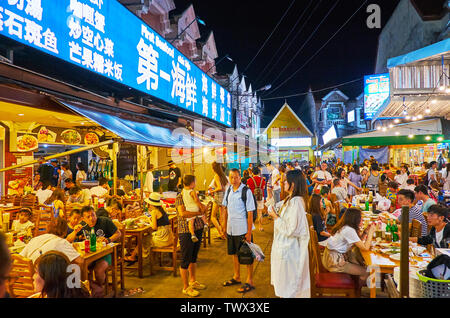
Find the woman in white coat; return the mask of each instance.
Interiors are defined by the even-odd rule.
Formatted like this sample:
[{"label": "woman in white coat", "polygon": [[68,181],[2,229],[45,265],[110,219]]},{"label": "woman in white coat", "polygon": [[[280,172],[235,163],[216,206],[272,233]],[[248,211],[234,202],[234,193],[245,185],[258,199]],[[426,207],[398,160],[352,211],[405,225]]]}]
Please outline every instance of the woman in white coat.
[{"label": "woman in white coat", "polygon": [[271,254],[271,283],[274,287],[276,296],[284,298],[310,298],[309,255],[308,251],[309,235],[309,229],[305,209],[305,203],[303,198],[307,192],[306,178],[300,170],[292,170],[287,173],[287,177],[284,184],[285,190],[289,195],[286,199],[278,216],[271,208],[269,213],[274,219],[274,237]]}]

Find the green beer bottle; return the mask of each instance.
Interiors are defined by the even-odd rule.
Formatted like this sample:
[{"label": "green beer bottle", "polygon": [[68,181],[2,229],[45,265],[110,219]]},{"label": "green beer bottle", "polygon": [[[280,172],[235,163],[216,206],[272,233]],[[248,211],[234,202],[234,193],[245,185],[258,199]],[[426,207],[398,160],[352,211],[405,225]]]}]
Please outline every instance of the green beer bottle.
[{"label": "green beer bottle", "polygon": [[392,227],[392,232],[393,242],[397,242],[399,239],[398,232],[398,228],[396,222],[394,221],[392,226],[391,229]]},{"label": "green beer bottle", "polygon": [[96,237],[94,228],[91,229],[90,240],[90,251],[92,252],[96,252]]}]

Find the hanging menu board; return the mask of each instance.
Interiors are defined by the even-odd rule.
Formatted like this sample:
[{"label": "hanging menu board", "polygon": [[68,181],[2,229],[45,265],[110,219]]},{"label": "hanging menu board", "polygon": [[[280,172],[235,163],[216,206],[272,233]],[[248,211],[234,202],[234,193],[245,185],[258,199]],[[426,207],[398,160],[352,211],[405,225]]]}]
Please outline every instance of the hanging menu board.
[{"label": "hanging menu board", "polygon": [[137,146],[133,144],[128,144],[124,143],[120,145],[117,163],[118,167],[118,178],[122,179],[129,175],[134,176],[136,172],[137,166]]}]

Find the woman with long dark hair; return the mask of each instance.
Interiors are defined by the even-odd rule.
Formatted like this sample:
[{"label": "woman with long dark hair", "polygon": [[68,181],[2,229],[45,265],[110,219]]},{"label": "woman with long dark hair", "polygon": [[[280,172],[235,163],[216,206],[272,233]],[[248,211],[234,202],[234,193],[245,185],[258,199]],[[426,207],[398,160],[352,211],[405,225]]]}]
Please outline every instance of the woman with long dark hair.
[{"label": "woman with long dark hair", "polygon": [[310,298],[309,254],[308,252],[309,230],[305,209],[305,201],[304,197],[307,192],[306,181],[304,174],[299,170],[291,170],[286,175],[286,180],[283,185],[287,195],[279,214],[270,209],[269,214],[274,220],[274,236],[271,255],[271,283],[274,287],[276,296],[284,298]]},{"label": "woman with long dark hair", "polygon": [[70,262],[66,255],[60,252],[54,251],[49,251],[38,258],[35,264],[36,268],[34,276],[34,284],[36,293],[29,298],[88,298],[89,294],[81,285],[78,289],[75,283],[70,281],[69,276],[71,274],[68,269]]},{"label": "woman with long dark hair", "polygon": [[317,194],[312,194],[309,205],[309,210],[312,217],[313,225],[318,237],[318,241],[320,245],[326,246],[326,241],[331,235],[327,231],[325,223],[327,216],[326,212],[323,209],[321,205],[321,196]]},{"label": "woman with long dark hair", "polygon": [[[217,238],[224,240],[226,239],[226,237],[222,230],[219,220],[221,220],[223,213],[223,208],[222,204],[224,195],[226,189],[229,184],[228,180],[221,165],[216,162],[212,162],[212,168],[214,172],[213,187],[210,188],[209,192],[214,198],[213,208],[211,216],[211,221],[217,229],[219,235]],[[219,219],[216,217],[219,212]]]},{"label": "woman with long dark hair", "polygon": [[369,226],[367,239],[362,241],[359,234],[362,223],[361,210],[354,208],[348,208],[341,219],[331,231],[332,236],[327,241],[327,245],[322,256],[322,262],[325,268],[331,272],[342,272],[359,276],[361,281],[365,281],[369,274],[364,266],[361,265],[356,256],[351,250],[355,246],[362,250],[369,250],[375,228],[373,224]]}]

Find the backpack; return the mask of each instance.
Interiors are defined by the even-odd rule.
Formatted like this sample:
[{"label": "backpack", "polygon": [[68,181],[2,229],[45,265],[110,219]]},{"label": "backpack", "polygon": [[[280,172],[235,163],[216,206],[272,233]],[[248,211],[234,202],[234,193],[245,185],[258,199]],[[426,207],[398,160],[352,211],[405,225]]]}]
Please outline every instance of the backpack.
[{"label": "backpack", "polygon": [[254,256],[252,251],[246,242],[244,244],[243,242],[237,253],[239,264],[245,265],[249,265],[253,264],[254,260]]},{"label": "backpack", "polygon": [[447,280],[450,279],[450,257],[447,255],[442,254],[434,258],[428,265],[424,276],[435,279]]},{"label": "backpack", "polygon": [[[242,193],[241,198],[244,204],[244,205],[247,212],[246,204],[247,198],[247,193],[249,189],[246,185],[245,185],[242,190]],[[253,199],[255,208],[255,212],[253,214],[253,222],[255,222],[257,218],[257,216],[256,209],[257,205],[255,197],[251,191]],[[228,188],[225,196],[227,204],[228,204],[228,199],[230,191],[231,191],[232,186],[231,184]]]},{"label": "backpack", "polygon": [[261,177],[260,185],[258,187],[254,178],[252,176],[251,178],[255,186],[254,194],[256,201],[260,201],[263,200],[263,192],[261,188],[262,182],[263,181]]}]

